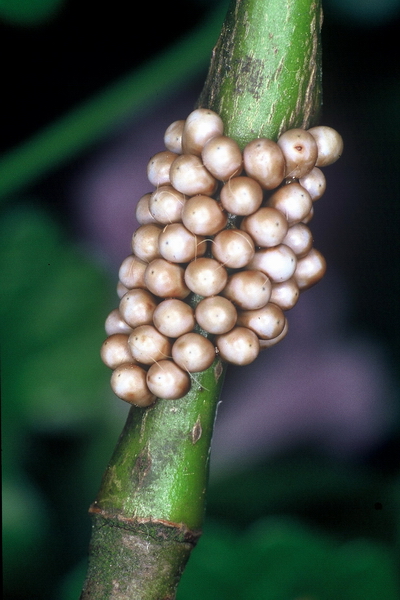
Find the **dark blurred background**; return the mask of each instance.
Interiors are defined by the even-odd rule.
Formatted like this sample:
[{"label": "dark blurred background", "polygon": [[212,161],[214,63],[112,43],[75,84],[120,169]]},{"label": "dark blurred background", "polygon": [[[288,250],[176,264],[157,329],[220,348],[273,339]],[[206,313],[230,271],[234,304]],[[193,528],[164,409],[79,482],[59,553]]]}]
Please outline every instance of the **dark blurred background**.
[{"label": "dark blurred background", "polygon": [[[149,190],[145,167],[150,156],[163,148],[163,132],[173,120],[188,116],[201,90],[212,46],[217,37],[225,3],[196,0],[157,4],[146,3],[133,9],[119,0],[101,10],[96,3],[73,0],[3,0],[0,7],[3,102],[0,169],[14,170],[8,189],[1,194],[0,238],[2,277],[1,313],[4,596],[9,600],[77,599],[84,575],[90,525],[87,512],[127,414],[128,406],[114,397],[108,386],[109,374],[98,358],[105,317],[119,303],[115,291],[119,264],[129,253],[136,201]],[[261,355],[250,367],[228,371],[213,444],[209,501],[204,535],[188,565],[177,598],[267,598],[273,600],[400,599],[398,576],[400,528],[399,427],[399,251],[400,69],[396,48],[400,30],[399,0],[325,0],[323,36],[324,99],[321,122],[339,130],[346,144],[342,159],[325,170],[328,191],[316,206],[312,227],[316,246],[328,259],[328,273],[320,284],[306,293],[288,315],[290,332],[282,343]],[[201,63],[194,48],[152,75],[153,94],[130,110],[105,110],[104,119],[110,122],[52,164],[53,146],[47,158],[29,172],[22,154],[7,164],[10,155],[83,104],[94,100],[158,56],[166,56],[170,47],[199,29],[211,40]],[[74,147],[72,126],[58,143]],[[47,151],[38,141],[38,155]]]}]

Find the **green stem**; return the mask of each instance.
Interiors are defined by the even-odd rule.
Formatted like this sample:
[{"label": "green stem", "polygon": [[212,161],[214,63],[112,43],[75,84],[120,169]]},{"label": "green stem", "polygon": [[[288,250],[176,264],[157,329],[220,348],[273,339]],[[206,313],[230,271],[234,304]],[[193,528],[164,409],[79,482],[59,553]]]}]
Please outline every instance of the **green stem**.
[{"label": "green stem", "polygon": [[[81,600],[131,599],[140,600],[173,599],[181,573],[200,534],[204,512],[210,447],[216,410],[223,379],[224,368],[218,358],[210,369],[198,375],[188,395],[178,401],[160,400],[153,407],[146,409],[132,408],[116,449],[104,476],[98,496],[91,508],[94,520],[88,576]],[[226,124],[226,132],[243,145],[252,138],[262,136],[277,137],[281,130],[291,126],[307,127],[316,116],[320,101],[319,33],[322,18],[320,4],[315,0],[238,0],[232,2],[211,62],[209,75],[199,103],[219,111]]]},{"label": "green stem", "polygon": [[321,101],[321,55],[320,32],[322,24],[322,8],[319,0],[240,0],[231,3],[220,37],[214,51],[208,76],[198,104],[210,108],[221,114],[227,134],[235,139],[242,148],[252,139],[259,137],[277,138],[281,132],[293,127],[308,128],[318,117]]}]

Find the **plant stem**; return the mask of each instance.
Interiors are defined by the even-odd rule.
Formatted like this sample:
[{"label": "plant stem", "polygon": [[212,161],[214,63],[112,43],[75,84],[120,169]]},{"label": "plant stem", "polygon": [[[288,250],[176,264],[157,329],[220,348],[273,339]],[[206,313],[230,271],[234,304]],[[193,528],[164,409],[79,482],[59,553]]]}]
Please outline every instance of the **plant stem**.
[{"label": "plant stem", "polygon": [[214,50],[207,79],[199,100],[199,106],[205,106],[216,111],[223,118],[226,134],[234,138],[242,148],[252,139],[259,137],[275,139],[284,131],[293,127],[307,128],[317,120],[321,103],[321,55],[320,32],[322,24],[321,0],[238,0],[231,2],[218,42]]},{"label": "plant stem", "polygon": [[[225,368],[217,358],[212,367],[197,376],[190,392],[184,398],[174,401],[161,399],[152,407],[145,409],[132,408],[118,444],[105,473],[97,498],[91,508],[93,528],[88,575],[81,600],[134,600],[165,600],[174,598],[178,581],[192,549],[201,533],[206,493],[210,447],[216,410],[224,376]],[[316,116],[320,102],[320,64],[319,37],[322,18],[320,2],[316,0],[237,0],[232,2],[211,62],[210,71],[198,105],[211,107],[220,113],[226,125],[225,131],[242,145],[254,137],[267,136],[275,139],[281,130],[296,126],[307,127]]]}]

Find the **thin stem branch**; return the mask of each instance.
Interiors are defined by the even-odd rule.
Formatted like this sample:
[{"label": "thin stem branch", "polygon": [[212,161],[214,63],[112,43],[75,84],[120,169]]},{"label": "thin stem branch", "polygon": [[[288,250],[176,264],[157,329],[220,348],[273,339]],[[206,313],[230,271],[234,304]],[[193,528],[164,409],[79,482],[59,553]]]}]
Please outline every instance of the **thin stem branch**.
[{"label": "thin stem branch", "polygon": [[[225,368],[217,358],[211,368],[197,375],[187,396],[176,401],[160,400],[152,407],[145,409],[132,408],[118,444],[105,473],[98,496],[91,509],[94,518],[88,577],[80,600],[162,600],[173,599],[180,576],[192,549],[201,533],[206,494],[210,447],[216,411]],[[237,0],[232,2],[218,42],[214,50],[209,73],[199,104],[212,108],[220,113],[226,125],[225,132],[243,145],[252,138],[263,136],[276,138],[283,129],[294,126],[307,127],[316,117],[320,103],[320,29],[322,18],[320,2],[316,0]]]}]

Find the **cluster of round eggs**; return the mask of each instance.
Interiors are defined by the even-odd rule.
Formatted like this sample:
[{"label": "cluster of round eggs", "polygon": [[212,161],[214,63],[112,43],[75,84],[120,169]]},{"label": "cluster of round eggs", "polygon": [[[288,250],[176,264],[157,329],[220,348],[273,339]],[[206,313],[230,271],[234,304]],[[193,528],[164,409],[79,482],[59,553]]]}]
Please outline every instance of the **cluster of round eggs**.
[{"label": "cluster of round eggs", "polygon": [[107,338],[100,351],[104,363],[112,369],[111,386],[116,395],[126,401],[139,406],[150,406],[158,397],[173,399],[182,397],[188,392],[195,375],[211,366],[217,353],[225,361],[240,365],[248,364],[256,358],[260,350],[274,345],[287,334],[287,321],[285,312],[296,304],[300,293],[322,278],[326,267],[324,258],[313,246],[312,235],[307,225],[313,214],[313,204],[325,191],[325,178],[320,168],[336,161],[343,151],[342,137],[333,128],[318,126],[308,130],[292,129],[282,134],[276,142],[265,138],[254,139],[241,151],[235,140],[223,135],[223,123],[219,115],[208,109],[199,108],[185,119],[174,122],[166,130],[164,140],[166,149],[154,155],[148,163],[147,176],[155,190],[144,195],[137,204],[136,215],[139,226],[132,236],[132,254],[122,262],[119,272],[119,308],[111,312],[106,321]]}]

